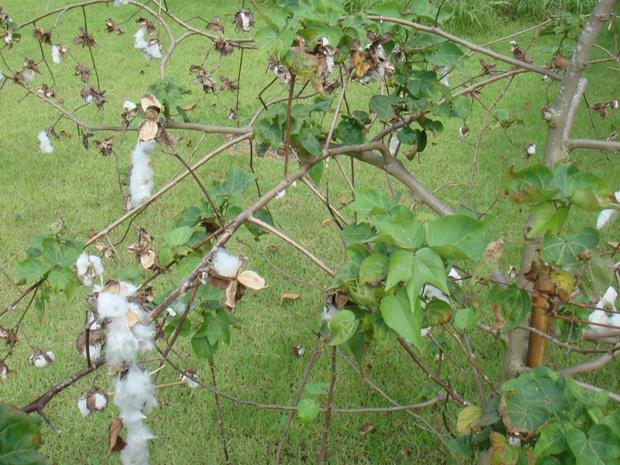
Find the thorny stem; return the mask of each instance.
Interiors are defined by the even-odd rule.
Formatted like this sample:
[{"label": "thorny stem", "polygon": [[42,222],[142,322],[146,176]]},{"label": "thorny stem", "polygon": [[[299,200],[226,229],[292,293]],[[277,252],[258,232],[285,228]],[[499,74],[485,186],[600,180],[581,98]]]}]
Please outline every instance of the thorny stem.
[{"label": "thorny stem", "polygon": [[[299,388],[293,403],[293,407],[297,407],[309,376],[316,357],[319,351],[318,347],[321,339],[320,333],[316,335],[315,341],[310,358],[307,365]],[[295,412],[291,411],[288,418],[281,436],[280,442],[279,442],[276,455],[275,465],[279,465],[282,453],[282,450],[287,437],[288,431]]]},{"label": "thorny stem", "polygon": [[[214,392],[214,395],[217,409],[218,417],[218,428],[220,433],[226,464],[228,465],[231,463],[230,461],[222,419],[221,410],[219,399],[219,395]],[[213,385],[214,391],[217,391],[217,387],[215,371],[214,364],[209,360],[209,364],[211,371],[212,375]]]},{"label": "thorny stem", "polygon": [[331,379],[327,394],[327,404],[323,429],[323,434],[319,449],[318,458],[318,464],[323,465],[325,461],[326,445],[327,443],[331,416],[333,408],[333,398],[334,388],[337,376],[336,369],[336,361],[337,347],[333,345],[331,356]]}]

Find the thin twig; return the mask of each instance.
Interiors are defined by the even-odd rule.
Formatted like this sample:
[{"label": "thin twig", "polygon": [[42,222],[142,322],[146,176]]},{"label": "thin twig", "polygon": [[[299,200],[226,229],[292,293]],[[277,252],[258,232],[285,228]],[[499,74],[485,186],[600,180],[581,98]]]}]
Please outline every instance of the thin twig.
[{"label": "thin twig", "polygon": [[323,429],[323,436],[319,447],[318,460],[318,465],[323,465],[325,461],[326,446],[328,438],[328,434],[330,425],[331,414],[333,410],[333,398],[334,388],[337,376],[336,369],[336,360],[337,346],[333,346],[331,356],[331,379],[327,394],[327,404]]},{"label": "thin twig", "polygon": [[[225,460],[227,465],[231,464],[230,460],[226,440],[223,424],[220,404],[219,399],[219,395],[216,393],[214,393],[216,404],[218,416],[218,428],[220,432]],[[213,387],[216,392],[217,390],[217,385],[216,380],[215,369],[213,363],[209,360],[209,365],[211,370],[213,382]]]}]

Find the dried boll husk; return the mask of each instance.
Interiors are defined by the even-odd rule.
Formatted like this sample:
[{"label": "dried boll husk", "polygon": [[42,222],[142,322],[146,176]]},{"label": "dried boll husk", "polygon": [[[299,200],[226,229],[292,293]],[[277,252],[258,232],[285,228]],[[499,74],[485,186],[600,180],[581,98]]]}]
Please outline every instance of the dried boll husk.
[{"label": "dried boll husk", "polygon": [[[91,360],[95,360],[100,357],[103,343],[105,340],[105,334],[101,329],[89,331],[89,353]],[[79,333],[75,346],[78,353],[81,357],[86,357],[86,333],[87,332],[83,331]]]}]

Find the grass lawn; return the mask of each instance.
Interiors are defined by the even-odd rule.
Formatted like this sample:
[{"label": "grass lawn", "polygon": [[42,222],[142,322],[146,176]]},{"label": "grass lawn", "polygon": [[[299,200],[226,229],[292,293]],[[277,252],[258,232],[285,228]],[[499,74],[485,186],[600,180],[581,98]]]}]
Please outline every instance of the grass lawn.
[{"label": "grass lawn", "polygon": [[[58,116],[50,107],[5,79],[0,94],[2,120],[0,168],[0,298],[3,308],[20,295],[11,282],[32,238],[61,217],[73,235],[85,241],[90,233],[102,230],[124,213],[114,154],[103,158],[92,145],[93,139],[104,139],[113,133],[95,133],[88,151],[82,145],[79,127],[64,118],[55,127],[61,138],[52,138],[53,154],[41,154],[37,134],[56,123]],[[288,274],[326,290],[331,278],[273,235],[264,235],[258,243],[247,237],[229,243],[230,250],[248,255],[249,267],[267,279],[268,288],[259,292],[248,291],[237,309],[239,328],[233,332],[232,344],[220,346],[215,361],[218,390],[235,397],[263,404],[290,404],[295,396],[315,341],[310,327],[319,320],[324,295],[314,287],[289,279],[272,268],[266,258]],[[499,126],[483,134],[477,156],[470,210],[487,211],[493,222],[488,237],[520,241],[528,211],[496,197],[508,166],[525,167],[524,149],[535,142],[538,151],[526,164],[542,159],[547,129],[540,117],[540,107],[554,100],[558,85],[543,83],[537,75],[519,75],[495,110],[504,109],[516,122],[505,131]],[[20,324],[25,331],[7,363],[14,373],[0,384],[0,400],[22,407],[85,365],[73,345],[84,324],[86,288],[80,288],[71,300],[55,296],[43,314],[30,310]],[[428,427],[443,429],[442,407],[421,412],[425,422],[403,412],[333,415],[328,444],[328,462],[357,464],[440,463],[452,460]],[[110,4],[87,7],[88,28],[97,42],[94,53],[99,79],[108,101],[102,112],[90,105],[75,111],[76,117],[94,124],[118,125],[124,100],[136,101],[159,78],[159,59],[147,62],[133,45],[137,14],[134,7],[113,8]],[[150,443],[151,463],[224,463],[214,397],[208,390],[176,385],[156,389],[160,404],[146,420],[157,438]],[[84,379],[59,394],[44,411],[63,434],[57,437],[44,424],[42,452],[59,464],[98,464],[121,463],[114,452],[108,459],[107,424],[117,415],[116,406],[83,419],[75,405],[83,390],[94,384],[110,392],[113,388],[105,372]],[[482,127],[485,112],[477,104],[467,122],[472,134],[465,140],[457,134],[462,121],[444,121],[444,132],[429,139],[429,148],[408,164],[413,174],[454,210],[466,206],[476,140]],[[224,119],[237,100],[234,93],[205,94],[188,73],[190,65],[201,64],[208,52],[205,68],[237,80],[239,51],[221,59],[206,40],[191,36],[179,45],[167,66],[167,75],[192,91],[183,100],[192,122],[222,125],[235,123]],[[343,260],[342,245],[334,224],[323,225],[330,213],[302,182],[269,205],[277,227],[336,270]],[[232,464],[271,464],[280,438],[282,413],[221,400],[222,416]],[[155,249],[165,244],[161,234],[185,208],[199,204],[202,191],[189,176],[128,224],[123,224],[109,234],[122,260],[104,259],[107,280],[123,266],[140,267],[125,250],[137,237],[134,225],[143,227],[155,237]],[[75,59],[91,67],[89,50],[72,44],[84,19],[81,8],[63,13],[52,41],[66,43],[70,51],[59,65],[52,63],[48,45],[42,49],[54,74],[55,84],[44,62],[32,86],[50,85],[69,110],[80,106],[81,79],[74,75]],[[396,347],[386,354],[370,350],[368,377],[401,405],[419,402],[437,389],[402,350]],[[260,105],[256,96],[272,78],[265,56],[251,50],[244,51],[239,102],[239,124],[247,124]],[[367,386],[343,358],[338,358],[334,405],[338,408],[387,407],[391,404]],[[324,424],[320,418],[307,425],[294,421],[282,457],[285,464],[315,463]],[[437,328],[432,334],[453,349],[454,363],[442,360],[441,375],[453,380],[452,388],[475,402],[478,396],[467,360],[449,336]],[[234,167],[250,172],[249,144],[243,143],[220,154],[196,172],[207,187],[220,180]],[[238,8],[221,1],[205,1],[167,2],[179,18],[220,16],[228,34],[233,32],[232,19]],[[180,156],[195,162],[226,141],[224,135],[173,131]],[[620,125],[620,109],[603,119],[581,107],[572,136],[604,139]],[[620,169],[614,155],[582,150],[573,154],[580,167],[602,174],[616,189],[620,184]],[[499,371],[502,349],[491,336],[476,332],[470,334],[480,367],[493,379]],[[27,26],[22,43],[1,50],[0,70],[19,69],[25,56],[40,62],[41,50],[30,37],[33,26]],[[319,186],[334,205],[350,218],[342,202],[353,197],[336,163],[331,161]],[[252,158],[261,192],[266,192],[282,179],[283,161],[275,155]],[[604,64],[589,70],[588,104],[610,100],[610,82],[618,77]],[[163,148],[157,148],[152,160],[156,191],[174,177],[183,166]],[[196,369],[204,383],[212,384],[208,363],[194,357],[188,339],[181,340],[172,359]],[[18,24],[38,14],[46,3],[10,0],[3,2],[3,8]],[[529,25],[497,19],[493,27],[466,37],[479,45]],[[355,187],[389,187],[385,174],[355,162]],[[314,383],[330,381],[330,349],[323,343],[308,382]],[[136,132],[128,132],[121,147],[118,131],[114,143],[120,169],[130,167]],[[27,361],[33,351],[26,340],[35,347],[55,351],[57,362],[41,371]],[[616,361],[603,371],[580,378],[617,390]],[[452,87],[480,72],[476,55],[449,76]],[[493,324],[485,288],[474,289],[480,320]],[[172,270],[153,283],[156,296],[170,290],[182,277]],[[365,98],[377,89],[355,85],[350,109],[368,110]],[[487,87],[479,98],[489,106],[505,88],[505,80]],[[595,213],[576,213],[567,229],[596,224]],[[518,266],[519,248],[508,244],[502,267]],[[166,367],[157,378],[158,386],[178,381],[177,372]],[[122,36],[105,33],[105,19],[110,17],[126,31]],[[602,232],[602,243],[618,239],[618,222]],[[457,406],[447,405],[445,420],[454,431]],[[557,352],[559,366],[575,363],[578,357]],[[439,364],[430,348],[421,357],[435,370]],[[268,99],[286,97],[280,85],[265,92]],[[532,49],[537,64],[550,59],[550,52]],[[252,188],[242,199],[248,206],[259,197]],[[298,358],[291,353],[292,345],[303,346],[306,354]],[[0,319],[2,326],[14,326],[9,312]],[[18,319],[25,309],[26,299],[12,311]],[[279,302],[284,293],[299,294],[299,299]],[[49,29],[55,21],[49,17],[36,24]],[[508,54],[507,41],[491,47]],[[351,176],[350,159],[341,158],[345,171]],[[599,40],[610,46],[613,36],[608,32]],[[50,0],[50,10],[68,3]],[[428,212],[423,206],[414,206],[415,214]],[[517,39],[527,45],[532,33]],[[413,198],[399,185],[409,203]],[[199,18],[189,23],[204,26]],[[374,432],[362,434],[370,424]],[[593,58],[605,56],[597,49]],[[498,126],[491,117],[487,125]]]}]

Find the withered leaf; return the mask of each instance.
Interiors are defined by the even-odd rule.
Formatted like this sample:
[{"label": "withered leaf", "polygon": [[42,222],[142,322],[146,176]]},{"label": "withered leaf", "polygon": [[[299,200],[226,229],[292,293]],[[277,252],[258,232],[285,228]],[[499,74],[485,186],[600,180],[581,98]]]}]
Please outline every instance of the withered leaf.
[{"label": "withered leaf", "polygon": [[234,91],[239,89],[238,85],[237,85],[224,75],[220,75],[219,79],[222,83],[221,88],[222,91]]},{"label": "withered leaf", "polygon": [[94,38],[92,34],[86,32],[85,28],[81,27],[80,26],[78,35],[73,40],[74,45],[82,45],[83,47],[87,46],[90,48],[96,45]]},{"label": "withered leaf", "polygon": [[89,79],[90,75],[90,69],[80,64],[77,64],[75,68],[74,75],[82,77],[81,78],[82,82],[87,83]]},{"label": "withered leaf", "polygon": [[82,143],[85,149],[88,150],[89,148],[89,139],[95,136],[94,135],[92,132],[88,132],[90,133],[82,133]]},{"label": "withered leaf", "polygon": [[110,457],[112,451],[119,452],[125,447],[126,443],[120,435],[120,433],[123,427],[123,421],[119,418],[115,418],[110,421],[108,428],[109,449],[106,455],[106,458]]},{"label": "withered leaf", "polygon": [[56,96],[54,90],[50,88],[47,84],[42,84],[37,90],[37,92],[43,95],[48,98],[55,98]]},{"label": "withered leaf", "polygon": [[136,107],[130,110],[127,110],[120,114],[120,116],[125,124],[130,124],[140,111],[140,107]]},{"label": "withered leaf", "polygon": [[226,56],[232,54],[234,50],[234,47],[227,41],[223,38],[220,38],[214,42],[216,51],[218,51],[222,56]]},{"label": "withered leaf", "polygon": [[98,149],[100,154],[104,156],[109,156],[112,152],[112,144],[115,136],[111,136],[102,141],[96,140],[92,141]]},{"label": "withered leaf", "polygon": [[325,227],[329,225],[332,221],[332,220],[333,219],[329,218],[322,221],[322,226]]},{"label": "withered leaf", "polygon": [[206,72],[204,69],[200,69],[197,73],[192,82],[198,83],[203,85],[203,90],[206,92],[204,93],[215,92],[216,84],[215,80],[211,77],[210,73]]},{"label": "withered leaf", "polygon": [[187,111],[191,110],[196,107],[197,104],[195,103],[191,104],[189,104],[181,107],[182,110]]},{"label": "withered leaf", "polygon": [[375,431],[375,427],[371,424],[368,421],[360,433],[361,436],[364,437],[368,434],[374,431]]},{"label": "withered leaf", "polygon": [[101,109],[107,101],[106,97],[104,95],[105,91],[99,91],[91,86],[86,85],[83,89],[80,94],[83,101],[87,103],[94,102],[97,108]]},{"label": "withered leaf", "polygon": [[51,45],[51,32],[50,30],[41,28],[42,27],[35,26],[34,29],[33,33],[33,37],[41,43],[45,43],[49,45]]},{"label": "withered leaf", "polygon": [[207,23],[206,29],[215,31],[219,32],[223,34],[225,30],[224,26],[221,24],[220,19],[218,16],[214,16],[213,21]]},{"label": "withered leaf", "polygon": [[563,71],[567,69],[569,64],[569,61],[565,58],[559,55],[555,55],[553,60],[554,64],[554,67],[559,71]]},{"label": "withered leaf", "polygon": [[106,31],[109,33],[115,33],[120,36],[121,35],[123,35],[125,31],[121,28],[110,18],[109,18],[105,20],[106,24]]},{"label": "withered leaf", "polygon": [[282,295],[280,299],[280,305],[282,305],[283,304],[285,300],[295,300],[299,298],[301,296],[297,294],[292,294],[286,293]]},{"label": "withered leaf", "polygon": [[71,132],[66,130],[63,130],[60,132],[60,136],[65,137],[71,137]]},{"label": "withered leaf", "polygon": [[29,57],[24,57],[23,68],[30,70],[34,75],[39,74],[40,74],[40,72],[37,65],[34,60],[27,58]]},{"label": "withered leaf", "polygon": [[156,28],[152,20],[143,17],[139,17],[136,21],[140,26],[146,26],[149,36],[151,36],[156,32]]},{"label": "withered leaf", "polygon": [[349,199],[347,197],[343,196],[340,197],[340,202],[344,205],[348,205],[349,201]]},{"label": "withered leaf", "polygon": [[487,60],[483,58],[479,61],[482,68],[481,76],[489,75],[493,77],[495,77],[497,74],[496,68],[496,64],[489,64]]}]

